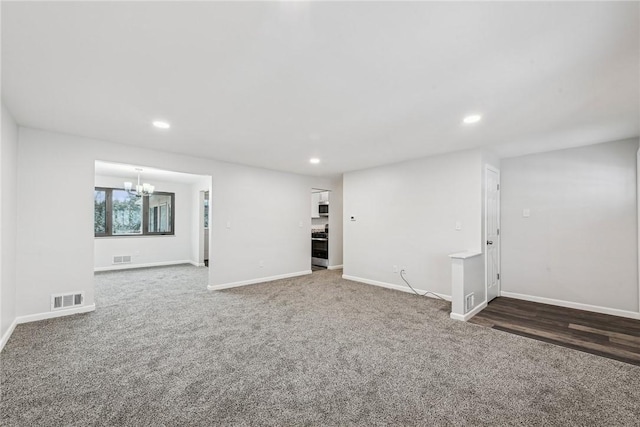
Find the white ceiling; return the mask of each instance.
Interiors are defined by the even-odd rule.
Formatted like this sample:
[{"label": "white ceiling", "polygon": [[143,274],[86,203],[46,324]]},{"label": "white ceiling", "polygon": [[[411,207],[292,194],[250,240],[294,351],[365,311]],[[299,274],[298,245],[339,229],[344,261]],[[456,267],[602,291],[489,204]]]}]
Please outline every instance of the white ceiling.
[{"label": "white ceiling", "polygon": [[[627,138],[640,135],[639,2],[530,2],[438,2],[14,2],[2,1],[2,99],[20,124],[151,148],[312,175],[329,175],[442,152],[485,146],[507,156]],[[469,127],[460,123],[468,113],[482,113],[484,121]],[[150,126],[153,119],[165,119],[173,125],[167,132]],[[307,160],[314,155],[322,159],[321,165],[310,165]]]}]

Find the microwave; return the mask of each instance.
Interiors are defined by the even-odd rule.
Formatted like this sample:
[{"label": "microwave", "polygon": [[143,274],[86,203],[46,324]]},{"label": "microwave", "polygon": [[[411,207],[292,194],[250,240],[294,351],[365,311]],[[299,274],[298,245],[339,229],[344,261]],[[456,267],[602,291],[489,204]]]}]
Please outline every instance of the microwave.
[{"label": "microwave", "polygon": [[322,215],[328,216],[329,212],[329,205],[327,204],[319,204],[319,214]]}]

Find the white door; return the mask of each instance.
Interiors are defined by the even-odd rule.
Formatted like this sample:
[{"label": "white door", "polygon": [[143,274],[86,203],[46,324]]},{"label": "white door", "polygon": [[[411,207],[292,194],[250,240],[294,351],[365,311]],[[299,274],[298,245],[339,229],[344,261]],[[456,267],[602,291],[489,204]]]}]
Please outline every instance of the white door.
[{"label": "white door", "polygon": [[492,167],[486,166],[486,189],[485,193],[486,203],[485,207],[486,211],[485,220],[485,251],[486,273],[486,282],[487,302],[488,302],[500,295],[500,178],[499,171]]}]

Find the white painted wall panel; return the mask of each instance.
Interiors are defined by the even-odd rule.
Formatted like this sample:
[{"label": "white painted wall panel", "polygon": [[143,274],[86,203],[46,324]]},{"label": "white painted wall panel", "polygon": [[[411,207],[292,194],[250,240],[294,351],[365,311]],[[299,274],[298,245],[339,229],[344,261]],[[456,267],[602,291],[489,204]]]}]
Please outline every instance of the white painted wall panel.
[{"label": "white painted wall panel", "polygon": [[[638,311],[638,271],[636,194],[636,155],[639,140],[634,139],[507,159],[502,159],[502,291],[630,311]],[[530,209],[530,217],[523,217],[523,209]]]},{"label": "white painted wall panel", "polygon": [[[478,151],[465,151],[344,174],[344,273],[349,276],[405,286],[398,273],[393,273],[393,266],[406,267],[407,279],[416,288],[428,290],[446,295],[451,295],[451,263],[448,254],[481,249],[482,191],[482,153]],[[463,228],[456,232],[455,227],[458,220]],[[351,215],[355,217],[355,221],[350,220]]]},{"label": "white painted wall panel", "polygon": [[10,327],[16,317],[15,303],[16,299],[16,244],[17,234],[16,230],[17,216],[17,167],[18,145],[18,126],[3,103],[1,109],[0,182],[0,281],[0,337],[3,337]]}]

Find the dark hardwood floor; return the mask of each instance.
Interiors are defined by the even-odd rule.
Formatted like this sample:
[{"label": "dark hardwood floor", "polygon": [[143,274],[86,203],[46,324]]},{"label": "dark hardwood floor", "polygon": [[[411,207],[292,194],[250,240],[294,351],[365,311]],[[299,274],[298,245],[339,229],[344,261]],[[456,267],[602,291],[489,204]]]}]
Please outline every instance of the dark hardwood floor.
[{"label": "dark hardwood floor", "polygon": [[631,319],[538,303],[503,297],[495,299],[482,311],[472,318],[470,322],[507,332],[621,361],[640,366],[640,320]]}]

